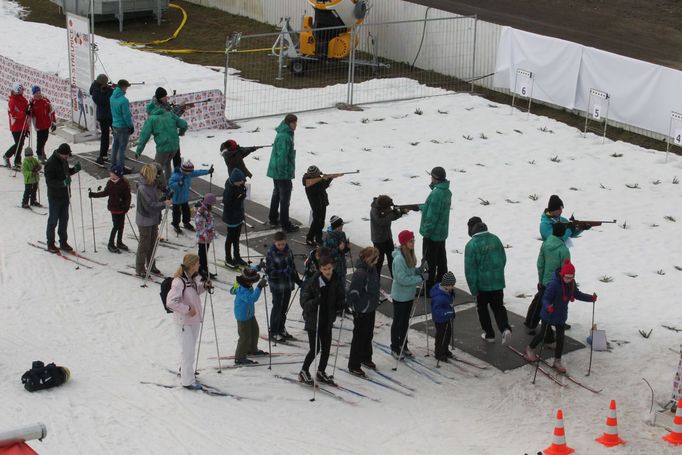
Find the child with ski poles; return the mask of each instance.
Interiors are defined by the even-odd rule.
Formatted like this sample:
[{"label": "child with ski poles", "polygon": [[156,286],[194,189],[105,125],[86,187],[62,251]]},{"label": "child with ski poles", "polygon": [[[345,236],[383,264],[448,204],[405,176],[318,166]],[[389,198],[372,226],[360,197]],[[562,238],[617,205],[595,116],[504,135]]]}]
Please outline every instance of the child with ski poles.
[{"label": "child with ski poles", "polygon": [[285,232],[279,231],[274,234],[273,243],[266,255],[265,266],[272,298],[272,307],[270,321],[270,337],[276,341],[283,341],[294,338],[286,330],[285,326],[289,302],[291,298],[291,293],[295,285],[301,286],[302,282],[296,269],[293,254],[288,245]]},{"label": "child with ski poles", "polygon": [[223,212],[222,219],[227,227],[227,232],[224,249],[225,249],[225,265],[229,268],[237,268],[249,265],[241,257],[239,240],[242,228],[245,222],[245,218],[244,201],[246,197],[245,176],[241,169],[236,168],[231,171],[229,178],[225,182],[223,197]]},{"label": "child with ski poles", "polygon": [[109,252],[120,254],[121,250],[128,251],[129,249],[122,241],[123,231],[125,224],[125,217],[131,205],[131,191],[129,183],[123,175],[124,171],[123,166],[116,164],[111,167],[110,173],[110,177],[102,191],[96,192],[88,192],[88,198],[99,198],[108,196],[107,208],[111,213],[113,226],[109,237],[108,248]]},{"label": "child with ski poles", "polygon": [[29,147],[25,147],[24,152],[25,158],[22,163],[22,172],[24,179],[25,188],[22,200],[21,207],[28,209],[32,206],[39,207],[43,206],[36,200],[36,195],[39,183],[39,173],[42,167],[40,163],[33,155],[33,150]]},{"label": "child with ski poles", "polygon": [[[266,275],[259,277],[258,273],[251,268],[246,267],[243,271],[241,275],[237,276],[234,286],[231,288],[230,293],[235,296],[234,307],[234,315],[237,322],[238,336],[239,336],[235,353],[235,365],[242,365],[255,364],[256,362],[246,357],[250,355],[261,356],[268,353],[258,349],[259,327],[255,315],[255,303],[260,297],[262,289],[267,285]],[[254,290],[253,286],[255,282],[259,283]]]},{"label": "child with ski poles", "polygon": [[535,362],[540,359],[534,350],[544,339],[546,330],[553,325],[555,329],[555,351],[553,368],[561,373],[565,373],[566,369],[561,361],[563,351],[565,328],[565,324],[568,314],[568,303],[577,300],[589,302],[596,302],[597,298],[596,292],[591,295],[581,292],[574,281],[575,275],[575,266],[567,259],[560,270],[555,272],[553,280],[548,283],[543,295],[543,305],[540,317],[542,321],[540,331],[526,348],[525,358],[530,362]]},{"label": "child with ski poles", "polygon": [[432,319],[435,325],[436,331],[434,351],[436,359],[442,362],[447,362],[447,359],[453,357],[453,353],[449,350],[448,344],[452,335],[452,326],[455,318],[454,303],[454,287],[456,283],[456,278],[452,272],[448,271],[442,277],[441,282],[433,286],[430,292]]},{"label": "child with ski poles", "polygon": [[327,235],[323,245],[328,248],[329,248],[334,264],[335,271],[341,279],[345,288],[345,281],[347,270],[346,259],[346,255],[350,249],[350,245],[343,229],[344,222],[343,219],[335,215],[330,218],[330,225],[327,229]]},{"label": "child with ski poles", "polygon": [[332,327],[338,311],[345,307],[345,293],[342,278],[337,275],[334,269],[333,260],[328,255],[319,259],[319,271],[315,273],[307,286],[303,288],[301,302],[305,324],[305,329],[308,333],[309,349],[299,374],[299,381],[313,386],[314,381],[310,374],[309,369],[318,352],[320,356],[317,366],[316,379],[321,382],[333,384],[333,379],[328,376],[325,371],[328,362],[332,338]]},{"label": "child with ski poles", "polygon": [[189,205],[189,197],[192,179],[194,177],[213,174],[213,165],[209,169],[201,170],[195,170],[193,163],[189,160],[185,160],[182,165],[174,170],[168,181],[168,187],[173,192],[172,197],[173,206],[172,213],[172,225],[178,235],[183,232],[180,227],[181,213],[182,211],[182,220],[184,228],[195,232],[194,226],[190,223],[191,215]]},{"label": "child with ski poles", "polygon": [[201,201],[198,205],[194,218],[196,230],[196,236],[198,247],[198,253],[200,260],[200,266],[199,273],[204,279],[211,278],[216,278],[216,274],[210,273],[208,267],[208,250],[211,243],[216,237],[212,213],[212,208],[217,202],[215,195],[211,193],[206,193]]}]

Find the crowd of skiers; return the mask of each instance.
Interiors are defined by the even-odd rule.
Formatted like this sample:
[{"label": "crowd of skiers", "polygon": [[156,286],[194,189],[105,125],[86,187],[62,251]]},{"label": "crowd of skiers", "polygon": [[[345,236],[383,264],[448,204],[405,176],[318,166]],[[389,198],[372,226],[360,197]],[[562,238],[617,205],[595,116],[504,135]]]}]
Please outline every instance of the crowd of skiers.
[{"label": "crowd of skiers", "polygon": [[[277,128],[266,175],[274,181],[269,213],[270,226],[278,229],[263,261],[252,267],[241,258],[239,242],[245,218],[246,179],[252,177],[243,160],[258,147],[242,147],[231,139],[219,147],[229,173],[222,197],[222,220],[227,227],[224,249],[226,266],[241,271],[232,289],[239,336],[235,357],[236,364],[255,363],[249,356],[265,354],[258,348],[259,328],[253,308],[267,286],[272,304],[268,322],[269,338],[283,343],[292,338],[286,328],[287,314],[297,287],[310,348],[299,374],[301,382],[334,382],[326,372],[332,341],[332,327],[337,317],[352,314],[354,325],[347,370],[364,378],[363,367],[373,369],[372,344],[376,310],[381,300],[390,298],[393,308],[390,349],[397,360],[412,355],[408,342],[408,329],[416,298],[429,295],[436,332],[435,357],[445,363],[453,353],[448,349],[453,331],[455,274],[448,270],[445,244],[448,236],[451,193],[444,168],[437,166],[430,173],[430,193],[423,205],[397,206],[388,195],[378,195],[369,205],[372,246],[361,249],[354,263],[341,216],[332,215],[326,228],[329,187],[342,174],[324,174],[316,165],[309,166],[301,179],[311,209],[312,221],[304,242],[311,247],[302,276],[298,272],[286,235],[300,230],[288,217],[296,166],[294,139],[298,118],[289,113]],[[199,254],[187,254],[175,274],[166,304],[175,314],[182,353],[181,374],[183,387],[196,388],[192,365],[203,312],[199,293],[213,289],[208,264],[209,249],[216,236],[212,208],[219,203],[215,195],[207,192],[196,206],[193,219],[189,203],[192,177],[212,174],[214,169],[195,170],[192,162],[180,158],[180,138],[188,128],[181,116],[185,110],[168,102],[167,91],[159,86],[147,108],[148,117],[143,126],[135,153],[138,158],[151,136],[157,145],[153,163],[143,165],[137,182],[136,221],[139,235],[134,272],[141,277],[161,273],[155,266],[155,251],[162,222],[172,205],[172,226],[178,234],[184,229],[195,232]],[[47,248],[51,253],[72,252],[68,239],[71,176],[80,171],[80,162],[69,167],[70,147],[62,143],[46,161],[44,149],[49,131],[55,127],[54,111],[35,85],[30,103],[23,95],[23,85],[14,83],[8,105],[14,145],[5,152],[5,165],[21,166],[25,184],[22,207],[40,206],[36,194],[42,161],[48,192]],[[561,215],[564,203],[554,194],[541,218],[540,231],[544,241],[538,259],[538,293],[525,321],[529,332],[541,327],[525,352],[528,361],[538,361],[534,350],[539,344],[555,342],[555,369],[565,371],[561,362],[568,303],[575,299],[596,302],[596,294],[588,295],[578,291],[566,242],[580,234]],[[123,79],[112,85],[105,75],[99,75],[90,88],[101,132],[99,165],[108,162],[109,131],[113,137],[109,178],[103,190],[87,192],[90,198],[106,197],[113,221],[107,249],[114,254],[129,249],[123,242],[124,221],[131,206],[131,186],[125,177],[125,153],[134,128],[126,91],[130,84]],[[512,332],[503,302],[506,258],[504,246],[479,217],[471,217],[467,224],[470,239],[466,245],[464,274],[470,291],[476,300],[483,341],[494,343],[497,337],[488,311],[492,312],[503,344],[509,344]],[[405,229],[394,238],[391,223],[413,210],[420,212],[421,260],[416,257],[414,233]],[[22,148],[33,121],[38,135],[36,160],[30,147]],[[381,291],[381,277],[391,279],[390,297]],[[347,279],[347,257],[351,256],[352,274]],[[310,373],[311,364],[317,357],[315,376]],[[381,275],[386,261],[389,276]],[[56,247],[55,227],[60,239]]]}]

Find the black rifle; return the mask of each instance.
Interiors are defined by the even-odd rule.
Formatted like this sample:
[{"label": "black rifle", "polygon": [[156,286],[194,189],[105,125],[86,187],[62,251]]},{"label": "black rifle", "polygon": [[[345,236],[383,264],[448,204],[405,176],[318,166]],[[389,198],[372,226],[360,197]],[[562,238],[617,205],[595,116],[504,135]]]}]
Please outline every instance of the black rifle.
[{"label": "black rifle", "polygon": [[319,175],[323,178],[334,178],[350,174],[357,174],[361,171],[358,170],[354,171],[347,172],[333,173],[326,173]]},{"label": "black rifle", "polygon": [[600,226],[603,224],[615,224],[616,220],[609,221],[607,220],[577,220],[572,216],[571,216],[568,223],[565,223],[569,228],[579,230],[585,230],[589,229],[594,226]]},{"label": "black rifle", "polygon": [[419,211],[419,204],[395,205],[394,203],[393,207],[395,210],[404,211]]}]

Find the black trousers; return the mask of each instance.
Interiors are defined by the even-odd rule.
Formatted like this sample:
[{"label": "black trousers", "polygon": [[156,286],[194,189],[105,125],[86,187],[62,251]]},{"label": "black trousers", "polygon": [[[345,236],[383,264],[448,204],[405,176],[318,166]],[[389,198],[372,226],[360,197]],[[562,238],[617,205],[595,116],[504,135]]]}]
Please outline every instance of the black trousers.
[{"label": "black trousers", "polygon": [[326,206],[318,207],[311,205],[312,215],[312,220],[306,239],[310,241],[314,240],[321,244],[326,215]]},{"label": "black trousers", "polygon": [[441,282],[442,276],[447,272],[447,256],[445,246],[445,241],[433,241],[427,238],[423,238],[422,258],[428,261],[428,277],[426,281],[426,289],[429,293],[431,288],[435,283]]},{"label": "black trousers", "polygon": [[180,167],[182,162],[181,156],[180,149],[178,149],[172,159],[173,167],[174,169]]},{"label": "black trousers", "polygon": [[362,363],[371,361],[373,352],[372,345],[375,317],[375,311],[365,313],[356,313],[354,317],[354,325],[348,365],[349,370],[359,369]]},{"label": "black trousers", "polygon": [[376,266],[376,270],[380,276],[384,261],[384,258],[386,258],[387,263],[390,274],[392,278],[392,265],[393,259],[392,255],[394,248],[393,240],[390,239],[383,242],[373,242],[373,246],[379,250],[379,254]]},{"label": "black trousers", "polygon": [[534,349],[537,346],[541,343],[543,339],[546,335],[547,330],[551,330],[551,326],[554,325],[555,329],[555,353],[554,355],[555,359],[561,359],[563,351],[564,342],[565,334],[565,324],[550,324],[545,321],[542,321],[540,330],[533,339],[530,344],[530,347]]},{"label": "black trousers", "polygon": [[452,333],[452,320],[442,323],[434,323],[436,330],[435,342],[434,346],[435,358],[440,359],[446,358],[449,351],[449,343],[451,339]]},{"label": "black trousers", "polygon": [[4,156],[7,158],[9,158],[16,154],[14,162],[15,166],[21,164],[22,154],[24,144],[24,140],[30,135],[29,130],[21,132],[12,132],[14,144],[8,148]]},{"label": "black trousers", "polygon": [[99,156],[103,158],[107,156],[109,148],[110,142],[110,132],[112,125],[112,119],[101,119],[103,120],[98,120],[100,128],[101,133],[100,142],[100,149]]},{"label": "black trousers", "polygon": [[[406,339],[409,326],[409,321],[414,301],[401,302],[393,301],[393,321],[391,327],[391,349],[396,352],[400,352],[404,341]],[[407,347],[407,342],[405,341],[405,347]]]},{"label": "black trousers", "polygon": [[36,195],[38,187],[38,183],[31,183],[29,184],[25,184],[25,189],[22,200],[22,205],[30,204],[32,205],[37,202]]},{"label": "black trousers", "polygon": [[208,278],[209,274],[208,265],[208,259],[207,255],[210,244],[198,243],[198,254],[200,261],[199,273],[203,278]]},{"label": "black trousers", "polygon": [[117,244],[122,244],[122,239],[123,231],[125,223],[125,213],[111,213],[113,226],[110,235],[109,241],[109,245],[115,245],[115,239]]},{"label": "black trousers", "polygon": [[477,301],[477,309],[480,323],[482,328],[485,332],[487,338],[494,338],[495,334],[488,309],[488,305],[492,311],[500,333],[507,329],[511,330],[508,320],[507,312],[503,304],[503,290],[495,291],[480,291],[476,297]]},{"label": "black trousers", "polygon": [[49,135],[49,129],[44,129],[40,130],[37,130],[36,135],[36,141],[37,139],[36,148],[36,153],[39,158],[44,158],[46,157],[44,149],[48,139]]},{"label": "black trousers", "polygon": [[180,222],[181,218],[181,212],[182,214],[182,223],[190,223],[191,219],[191,215],[189,205],[187,202],[182,204],[173,204],[172,209],[172,225],[178,226]]},{"label": "black trousers", "polygon": [[231,261],[232,259],[236,260],[241,258],[240,254],[239,241],[242,225],[234,227],[227,227],[227,234],[225,242],[225,256],[226,260]]},{"label": "black trousers", "polygon": [[[327,366],[330,352],[332,336],[332,328],[323,326],[317,334],[317,350],[320,354],[317,370],[324,372]],[[309,369],[316,355],[315,349],[316,341],[316,331],[308,330],[309,350],[304,360],[302,370],[309,372]]]}]

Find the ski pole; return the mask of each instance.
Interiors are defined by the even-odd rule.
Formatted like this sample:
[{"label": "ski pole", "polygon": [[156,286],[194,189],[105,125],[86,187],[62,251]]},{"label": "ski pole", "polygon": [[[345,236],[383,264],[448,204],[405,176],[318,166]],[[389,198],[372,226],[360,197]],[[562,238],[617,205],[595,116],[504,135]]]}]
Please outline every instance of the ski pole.
[{"label": "ski pole", "polygon": [[397,371],[397,369],[399,362],[403,357],[403,352],[406,345],[407,339],[407,330],[409,330],[409,320],[411,320],[414,314],[416,307],[416,306],[413,301],[412,305],[412,309],[410,314],[410,318],[408,320],[408,326],[404,336],[399,354],[397,359],[396,360],[396,364],[394,368],[392,368],[392,371]]},{"label": "ski pole", "polygon": [[[447,339],[444,335],[441,345],[442,348],[444,348],[448,345]],[[436,364],[436,368],[439,368],[440,359],[438,357],[435,352],[435,340],[434,343],[434,356],[435,354],[437,360]],[[452,332],[451,321],[453,320],[449,320],[447,324],[447,329],[450,329],[451,333],[450,339],[451,337],[452,339]],[[436,331],[438,330],[436,327]]]},{"label": "ski pole", "polygon": [[90,201],[91,215],[92,226],[93,244],[94,252],[97,253],[96,244],[95,230],[94,219],[94,212],[93,203],[91,195],[92,192],[90,188],[88,188],[89,197]]},{"label": "ski pole", "polygon": [[[81,251],[86,252],[85,237],[84,214],[83,214],[82,191],[80,174],[80,170],[78,173],[77,171],[78,189],[79,198],[80,204],[80,212],[82,233],[83,247],[84,249]],[[94,225],[93,228],[94,230]]]},{"label": "ski pole", "polygon": [[[15,146],[15,150],[14,154],[15,164],[17,158],[21,152],[20,145],[22,145],[27,136],[29,139],[29,143],[30,145],[30,131],[26,131],[26,126],[30,117],[29,115],[26,115],[25,118],[19,138]],[[16,166],[14,166],[14,172],[12,177],[16,177],[18,170]]]},{"label": "ski pole", "polygon": [[207,294],[204,299],[204,303],[202,311],[202,319],[200,329],[200,333],[198,342],[197,353],[195,361],[195,371],[194,369],[195,376],[198,372],[198,368],[199,356],[201,346],[201,342],[203,334],[203,330],[205,315],[206,313],[208,293]]},{"label": "ski pole", "polygon": [[594,337],[594,323],[595,307],[595,303],[593,300],[592,305],[592,312],[591,331],[591,335],[590,352],[588,370],[586,376],[590,376],[593,353]]},{"label": "ski pole", "polygon": [[318,388],[317,371],[319,366],[317,354],[318,354],[319,325],[320,321],[320,317],[319,304],[318,304],[317,308],[315,336],[314,350],[315,368],[315,374],[313,378],[313,396],[310,401],[313,402],[315,401],[317,386]]},{"label": "ski pole", "polygon": [[[157,234],[154,246],[150,260],[147,265],[146,269],[146,273],[144,282],[140,287],[147,287],[147,282],[149,279],[150,273],[155,261],[156,253],[160,239],[157,231]],[[161,224],[166,221],[168,212],[168,206],[164,211],[163,220],[162,218]]]},{"label": "ski pole", "polygon": [[540,362],[541,360],[544,347],[546,333],[550,326],[548,322],[547,325],[543,320],[542,325],[541,331],[542,336],[542,340],[540,344],[540,348],[539,352],[538,359],[536,362],[536,366],[533,377],[531,384],[535,384]]},{"label": "ski pole", "polygon": [[268,342],[269,362],[268,369],[271,370],[272,360],[271,338],[270,335],[270,326],[268,310],[267,299],[267,292],[266,287],[263,288],[264,300],[265,311],[266,319],[266,323],[268,331]]},{"label": "ski pole", "polygon": [[296,288],[289,302],[286,310],[284,314],[285,318],[288,314],[288,312],[298,292],[299,292],[300,286],[296,286]]},{"label": "ski pole", "polygon": [[215,238],[212,242],[211,240],[211,245],[213,253],[214,263],[215,274],[217,277],[218,272],[217,265],[217,261],[215,247]]},{"label": "ski pole", "polygon": [[333,378],[335,373],[337,362],[339,349],[340,345],[341,335],[343,329],[343,325],[345,317],[345,306],[342,311],[341,323],[340,324],[336,347],[335,352],[335,356],[332,374],[330,378]]},{"label": "ski pole", "polygon": [[73,222],[73,208],[71,202],[71,193],[70,184],[68,187],[69,199],[69,203],[70,217],[72,220],[72,228],[74,239],[74,245],[76,245],[76,247],[74,251],[75,253],[77,265],[76,270],[80,269],[80,257],[77,252],[78,247],[77,246],[77,241],[76,234],[75,225]]},{"label": "ski pole", "polygon": [[218,373],[222,373],[222,369],[220,357],[218,337],[217,336],[217,329],[215,319],[214,309],[212,297],[213,291],[211,287],[211,289],[205,289],[209,296],[209,300],[211,307],[212,319],[213,323],[214,333],[215,340],[217,353],[219,368]]},{"label": "ski pole", "polygon": [[[208,192],[211,193],[212,193],[212,178],[213,172],[210,172],[209,175],[209,188]],[[211,166],[211,169],[213,169],[213,166]]]},{"label": "ski pole", "polygon": [[139,238],[134,228],[134,225],[133,225],[127,212],[126,213],[126,217],[129,223],[131,229],[135,237],[136,241],[140,242],[139,241]]},{"label": "ski pole", "polygon": [[247,254],[246,252],[247,259],[247,263],[250,264],[251,264],[250,253],[249,241],[248,234],[248,229],[247,224],[244,219],[243,225],[244,223],[244,227],[246,242]]},{"label": "ski pole", "polygon": [[[429,321],[427,309],[427,303],[425,286],[425,282],[423,280],[422,284],[422,288],[424,311],[425,331],[426,335],[426,352],[425,357],[430,357],[429,344]],[[434,341],[434,353],[435,351],[435,339]]]}]

